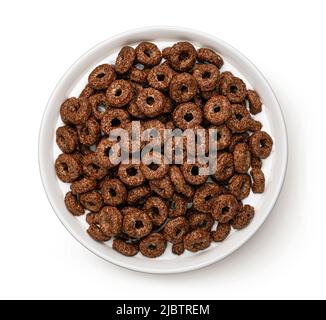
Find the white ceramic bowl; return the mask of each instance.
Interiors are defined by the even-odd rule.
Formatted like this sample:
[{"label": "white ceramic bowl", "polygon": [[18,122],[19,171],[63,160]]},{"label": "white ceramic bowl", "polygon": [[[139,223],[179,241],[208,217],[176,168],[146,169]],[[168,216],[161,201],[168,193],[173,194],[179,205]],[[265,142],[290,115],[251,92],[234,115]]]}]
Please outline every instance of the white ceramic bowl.
[{"label": "white ceramic bowl", "polygon": [[[152,27],[129,31],[104,41],[79,58],[60,80],[50,98],[43,117],[39,137],[39,161],[41,177],[49,200],[56,214],[68,231],[83,245],[95,254],[112,263],[133,270],[151,273],[178,273],[198,269],[218,261],[235,251],[253,235],[263,223],[272,209],[281,190],[285,174],[287,162],[287,138],[285,124],[279,104],[270,86],[264,77],[251,62],[238,51],[223,41],[213,36],[193,30],[171,27]],[[255,88],[261,96],[264,105],[263,112],[255,117],[263,123],[264,129],[273,136],[274,144],[272,154],[264,163],[264,170],[266,178],[266,189],[263,195],[255,195],[251,193],[245,202],[254,205],[256,210],[255,217],[249,226],[241,231],[235,231],[223,242],[219,244],[213,244],[206,250],[195,254],[186,252],[183,256],[176,256],[171,253],[170,247],[163,256],[156,259],[148,259],[139,254],[131,258],[120,255],[111,248],[111,242],[104,244],[98,243],[87,236],[85,218],[75,218],[66,209],[64,203],[64,196],[69,186],[60,182],[56,176],[54,168],[54,160],[60,152],[55,143],[55,129],[60,124],[59,109],[62,102],[67,98],[78,94],[87,82],[87,75],[97,65],[103,62],[113,63],[120,48],[125,45],[134,45],[145,40],[152,41],[162,48],[177,41],[184,40],[190,41],[196,46],[200,46],[212,48],[221,54],[226,62],[222,70],[229,70],[244,79],[249,87]]]}]

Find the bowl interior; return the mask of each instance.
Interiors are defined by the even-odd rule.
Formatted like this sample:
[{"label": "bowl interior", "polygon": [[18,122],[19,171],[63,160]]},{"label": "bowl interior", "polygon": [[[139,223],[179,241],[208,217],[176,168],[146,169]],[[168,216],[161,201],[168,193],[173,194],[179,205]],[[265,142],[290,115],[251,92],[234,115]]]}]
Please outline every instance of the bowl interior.
[{"label": "bowl interior", "polygon": [[[154,27],[127,32],[107,40],[90,50],[77,61],[66,73],[59,82],[52,95],[47,105],[41,125],[39,141],[39,156],[40,170],[44,186],[49,200],[58,217],[71,234],[83,245],[97,255],[115,264],[134,270],[155,273],[171,273],[182,272],[197,269],[217,261],[230,254],[248,240],[262,224],[270,212],[280,192],[285,174],[287,158],[287,142],[285,125],[279,105],[271,88],[260,72],[238,51],[219,39],[196,31],[177,28],[159,27]],[[105,244],[97,243],[86,234],[87,225],[84,217],[77,218],[72,216],[65,207],[63,199],[65,194],[69,189],[69,185],[61,183],[56,176],[54,168],[54,161],[60,152],[55,142],[55,130],[61,123],[59,116],[59,109],[62,102],[69,97],[78,95],[87,83],[87,76],[95,66],[102,63],[114,63],[117,53],[124,44],[133,46],[144,40],[155,42],[161,49],[172,44],[177,41],[186,40],[192,42],[195,46],[208,47],[220,53],[225,61],[222,71],[229,70],[244,80],[249,88],[254,88],[260,95],[264,105],[263,112],[254,117],[263,123],[263,130],[268,132],[274,140],[274,146],[271,156],[264,161],[263,168],[266,179],[266,188],[264,194],[256,195],[252,193],[244,202],[253,205],[256,211],[255,217],[250,225],[242,231],[235,231],[223,242],[219,244],[214,243],[207,250],[195,254],[186,252],[183,256],[174,256],[169,247],[164,255],[156,259],[148,259],[139,254],[135,257],[130,258],[120,255],[111,248],[112,241]]]}]

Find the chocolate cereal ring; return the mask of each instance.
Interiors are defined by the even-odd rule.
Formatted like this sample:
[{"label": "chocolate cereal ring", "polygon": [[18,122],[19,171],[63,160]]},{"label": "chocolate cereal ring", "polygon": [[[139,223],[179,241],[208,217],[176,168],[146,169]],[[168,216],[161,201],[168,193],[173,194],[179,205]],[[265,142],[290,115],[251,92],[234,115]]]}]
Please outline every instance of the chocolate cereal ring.
[{"label": "chocolate cereal ring", "polygon": [[167,206],[163,200],[161,198],[157,197],[152,197],[148,198],[144,205],[144,211],[148,214],[152,221],[153,225],[157,226],[161,226],[166,220],[168,216],[168,210]]},{"label": "chocolate cereal ring", "polygon": [[251,120],[250,115],[250,114],[246,107],[242,105],[236,104],[238,105],[232,105],[231,112],[231,117],[227,120],[226,125],[230,128],[232,132],[238,133],[242,133],[248,130],[251,125],[252,118]]},{"label": "chocolate cereal ring", "polygon": [[168,165],[166,160],[163,155],[157,153],[153,153],[151,154],[147,154],[143,156],[142,161],[140,165],[140,169],[144,177],[148,180],[153,180],[162,178],[168,173],[169,169],[169,165]]},{"label": "chocolate cereal ring", "polygon": [[161,65],[153,67],[149,72],[148,75],[147,80],[150,86],[158,90],[163,91],[168,89],[171,81],[174,74],[170,67],[166,65]]},{"label": "chocolate cereal ring", "polygon": [[55,163],[55,167],[56,173],[58,177],[62,182],[66,182],[66,183],[75,181],[80,175],[82,173],[82,169],[80,164],[73,155],[64,154],[60,154],[56,160]]},{"label": "chocolate cereal ring", "polygon": [[114,167],[117,165],[111,161],[114,156],[119,156],[119,152],[114,149],[114,147],[117,142],[113,141],[108,138],[102,138],[97,147],[95,152],[96,160],[97,164],[102,167],[105,168],[109,169]]},{"label": "chocolate cereal ring", "polygon": [[223,181],[228,179],[233,175],[234,171],[234,164],[233,155],[230,153],[226,152],[222,152],[217,156],[216,165],[216,170],[213,176],[217,181]]},{"label": "chocolate cereal ring", "polygon": [[139,68],[139,65],[135,65],[137,66],[133,66],[130,71],[130,80],[136,83],[140,84],[141,87],[144,88],[144,85],[147,86],[147,79],[149,71],[148,69]]},{"label": "chocolate cereal ring", "polygon": [[230,223],[219,223],[217,227],[216,226],[216,230],[211,232],[211,236],[213,241],[216,242],[220,242],[224,241],[227,238],[231,231],[231,227]]},{"label": "chocolate cereal ring", "polygon": [[204,116],[209,122],[210,123],[214,125],[221,125],[225,123],[231,116],[231,105],[227,98],[223,96],[219,95],[215,95],[209,99],[206,103],[203,109],[203,114]]},{"label": "chocolate cereal ring", "polygon": [[80,194],[88,192],[93,190],[97,187],[97,183],[96,180],[90,179],[85,177],[71,183],[70,188],[73,194]]},{"label": "chocolate cereal ring", "polygon": [[196,80],[200,91],[205,92],[210,91],[216,89],[216,87],[218,83],[219,77],[219,73],[220,73],[218,69],[215,65],[211,64],[198,64],[193,68],[192,73],[192,74]]},{"label": "chocolate cereal ring", "polygon": [[131,205],[140,205],[144,203],[150,195],[151,194],[151,190],[147,185],[143,185],[129,190],[127,198],[127,203]]},{"label": "chocolate cereal ring", "polygon": [[254,166],[250,172],[250,174],[252,178],[253,183],[252,184],[252,191],[255,193],[263,193],[265,189],[265,177],[263,171],[259,168]]},{"label": "chocolate cereal ring", "polygon": [[104,181],[101,187],[101,191],[105,204],[106,204],[110,206],[116,206],[120,205],[126,201],[127,196],[127,192],[126,188],[122,182],[118,179],[114,178],[112,179],[108,179]]},{"label": "chocolate cereal ring", "polygon": [[184,237],[188,231],[189,229],[189,224],[187,220],[183,217],[178,217],[169,221],[168,221],[163,231],[164,236],[167,241],[173,244],[182,242]]},{"label": "chocolate cereal ring", "polygon": [[177,74],[173,76],[172,80],[171,80],[169,89],[170,95],[171,98],[178,103],[188,102],[189,101],[195,97],[197,92],[197,83],[195,78],[191,75],[187,73],[180,73],[182,74]]},{"label": "chocolate cereal ring", "polygon": [[249,205],[244,205],[242,209],[237,213],[231,222],[232,227],[235,229],[239,230],[244,228],[249,225],[253,218],[255,213],[253,207]]},{"label": "chocolate cereal ring", "polygon": [[111,237],[108,236],[104,234],[100,227],[95,224],[91,224],[87,230],[88,235],[96,241],[100,242],[104,242],[109,241]]},{"label": "chocolate cereal ring", "polygon": [[209,63],[213,64],[219,68],[219,69],[223,66],[224,62],[222,58],[222,57],[212,50],[207,48],[201,48],[197,50],[197,57],[198,61],[205,63]]},{"label": "chocolate cereal ring", "polygon": [[229,181],[228,189],[230,193],[234,195],[238,200],[242,200],[248,197],[250,192],[251,185],[251,181],[249,175],[247,174],[234,174]]},{"label": "chocolate cereal ring", "polygon": [[131,164],[125,164],[121,163],[118,170],[118,176],[122,182],[128,186],[134,187],[142,185],[145,181],[145,177],[143,173],[139,164],[135,164],[129,163]]},{"label": "chocolate cereal ring", "polygon": [[81,160],[82,166],[83,174],[87,177],[94,180],[99,180],[103,178],[107,175],[108,171],[106,168],[99,166],[97,162],[97,158],[94,152],[92,152],[83,156]]},{"label": "chocolate cereal ring", "polygon": [[248,145],[244,143],[239,143],[235,145],[233,153],[234,161],[234,167],[236,172],[241,173],[245,173],[249,170],[251,163],[251,156]]},{"label": "chocolate cereal ring", "polygon": [[77,133],[75,129],[69,126],[61,126],[63,127],[59,127],[56,131],[56,143],[63,153],[71,153],[75,151],[77,149],[78,139]]},{"label": "chocolate cereal ring", "polygon": [[149,181],[149,185],[151,190],[155,193],[161,197],[165,199],[170,199],[172,196],[174,192],[174,187],[172,182],[169,176],[165,176],[162,178]]},{"label": "chocolate cereal ring", "polygon": [[176,193],[174,194],[173,194],[172,198],[168,200],[168,214],[169,218],[173,218],[185,215],[187,210],[187,205],[188,203],[185,197]]},{"label": "chocolate cereal ring", "polygon": [[199,187],[196,191],[193,198],[193,208],[199,211],[204,213],[208,213],[211,212],[214,199],[220,194],[221,190],[219,186],[216,183],[210,182],[207,183]]},{"label": "chocolate cereal ring", "polygon": [[90,211],[95,212],[99,211],[103,206],[103,199],[100,193],[94,190],[83,194],[81,194],[79,199],[84,208]]},{"label": "chocolate cereal ring", "polygon": [[90,86],[96,90],[107,89],[111,83],[115,80],[116,76],[115,70],[114,69],[111,65],[107,64],[104,64],[97,67],[93,70],[89,76],[88,81]]},{"label": "chocolate cereal ring", "polygon": [[176,191],[182,194],[188,198],[190,198],[193,196],[194,192],[193,188],[189,185],[187,184],[181,171],[179,167],[175,165],[171,165],[173,166],[170,166],[169,173],[172,184],[173,184]]},{"label": "chocolate cereal ring", "polygon": [[238,202],[236,198],[233,195],[229,194],[224,194],[219,196],[215,199],[211,214],[213,218],[217,221],[221,223],[226,223],[233,219],[233,217],[237,214],[238,210]]},{"label": "chocolate cereal ring", "polygon": [[97,94],[92,96],[88,99],[91,109],[92,109],[92,113],[95,119],[100,120],[101,120],[105,112],[109,107],[108,101],[105,94]]},{"label": "chocolate cereal ring", "polygon": [[163,236],[159,233],[152,233],[141,241],[139,245],[140,252],[145,256],[151,258],[155,258],[161,256],[164,252],[166,248],[167,243]]},{"label": "chocolate cereal ring", "polygon": [[203,213],[195,213],[191,215],[188,220],[189,222],[190,228],[194,230],[194,229],[198,229],[206,231],[210,231],[214,223],[214,221],[210,215],[211,214]]},{"label": "chocolate cereal ring", "polygon": [[142,238],[146,236],[151,232],[152,228],[152,224],[151,220],[147,214],[145,212],[140,210],[136,208],[130,208],[124,215],[123,220],[123,224],[122,228],[125,233],[131,237],[139,239],[140,238]]},{"label": "chocolate cereal ring", "polygon": [[123,255],[130,257],[137,255],[138,251],[139,253],[139,248],[137,244],[127,243],[124,241],[120,239],[114,239],[113,241],[112,248],[116,251]]},{"label": "chocolate cereal ring", "polygon": [[185,250],[183,242],[181,242],[179,243],[173,244],[172,247],[172,253],[177,255],[181,255],[183,254]]},{"label": "chocolate cereal ring", "polygon": [[136,101],[137,105],[142,113],[148,117],[152,118],[157,116],[161,113],[162,113],[165,101],[165,98],[163,94],[159,91],[153,88],[144,88],[139,94]]},{"label": "chocolate cereal ring", "polygon": [[210,234],[208,231],[205,231],[200,229],[196,229],[188,233],[184,238],[184,245],[185,249],[191,252],[198,252],[198,251],[207,249],[210,245],[211,241]]},{"label": "chocolate cereal ring", "polygon": [[259,96],[257,92],[253,90],[247,90],[247,98],[249,102],[249,107],[250,113],[255,115],[256,114],[261,112],[262,110],[262,103]]},{"label": "chocolate cereal ring", "polygon": [[249,145],[251,153],[255,156],[259,158],[263,159],[267,158],[270,154],[272,149],[273,144],[273,140],[272,139],[266,132],[262,131],[257,131],[252,134],[249,139]]},{"label": "chocolate cereal ring", "polygon": [[86,122],[85,124],[77,126],[78,138],[80,143],[86,146],[90,146],[96,144],[100,137],[100,126],[97,121],[93,118],[89,118]]},{"label": "chocolate cereal ring", "polygon": [[221,94],[227,97],[230,102],[234,104],[241,103],[243,102],[247,94],[247,91],[245,83],[239,78],[235,77],[233,77],[227,76],[229,77],[224,77],[222,81],[220,81],[220,85],[219,87]]},{"label": "chocolate cereal ring", "polygon": [[89,212],[86,216],[86,222],[90,225],[94,224],[98,225],[99,223],[98,219],[99,215],[99,213],[97,212]]},{"label": "chocolate cereal ring", "polygon": [[225,125],[220,125],[222,126],[215,127],[211,127],[211,128],[216,130],[216,135],[213,136],[213,140],[214,146],[216,149],[217,150],[222,150],[227,148],[230,146],[232,138],[232,134],[229,128]]},{"label": "chocolate cereal ring", "polygon": [[75,216],[80,216],[84,214],[85,212],[84,208],[78,200],[76,194],[75,196],[72,192],[68,192],[65,196],[64,201],[65,205],[69,212]]},{"label": "chocolate cereal ring", "polygon": [[60,114],[61,118],[64,123],[77,125],[80,124],[85,123],[86,121],[89,117],[91,113],[91,108],[87,98],[76,98],[72,97],[63,102],[60,108]]},{"label": "chocolate cereal ring", "polygon": [[103,116],[101,122],[101,127],[102,131],[106,134],[110,134],[111,130],[119,128],[130,122],[130,118],[128,113],[124,110],[120,109],[110,109],[112,110],[107,110]]},{"label": "chocolate cereal ring", "polygon": [[185,130],[189,128],[194,128],[198,126],[199,126],[202,121],[202,112],[200,108],[195,104],[190,102],[187,103],[179,104],[173,113],[173,121],[175,125],[181,129]]},{"label": "chocolate cereal ring", "polygon": [[246,131],[245,133],[236,133],[232,135],[230,144],[228,148],[230,152],[233,152],[234,150],[235,145],[239,143],[248,143],[249,139],[249,135]]},{"label": "chocolate cereal ring", "polygon": [[206,182],[208,178],[208,175],[206,174],[201,173],[201,170],[205,169],[208,170],[208,165],[207,163],[203,164],[197,162],[193,164],[191,163],[183,163],[181,166],[181,170],[185,180],[190,184],[193,185],[197,186],[202,184]]},{"label": "chocolate cereal ring", "polygon": [[141,42],[135,49],[137,61],[142,64],[148,66],[153,66],[157,65],[161,62],[162,56],[161,52],[156,45],[150,42]]},{"label": "chocolate cereal ring", "polygon": [[133,91],[131,86],[129,82],[125,80],[121,79],[112,82],[108,88],[106,92],[106,97],[109,105],[114,108],[120,108],[128,104],[131,100],[133,96]]},{"label": "chocolate cereal ring", "polygon": [[115,71],[119,74],[124,74],[128,72],[132,66],[136,58],[136,54],[134,48],[133,48],[129,46],[124,46],[120,51],[115,62]]},{"label": "chocolate cereal ring", "polygon": [[100,227],[104,234],[111,237],[112,236],[116,236],[120,234],[122,226],[122,219],[123,221],[122,215],[119,210],[115,207],[108,206],[104,206],[99,213],[99,219],[98,217]]},{"label": "chocolate cereal ring", "polygon": [[260,158],[253,155],[251,155],[251,166],[252,168],[256,167],[258,168],[262,168],[262,160]]},{"label": "chocolate cereal ring", "polygon": [[182,72],[189,70],[193,67],[196,61],[197,54],[196,50],[192,44],[188,42],[178,42],[171,47],[168,53],[167,59],[172,68],[177,71]]}]

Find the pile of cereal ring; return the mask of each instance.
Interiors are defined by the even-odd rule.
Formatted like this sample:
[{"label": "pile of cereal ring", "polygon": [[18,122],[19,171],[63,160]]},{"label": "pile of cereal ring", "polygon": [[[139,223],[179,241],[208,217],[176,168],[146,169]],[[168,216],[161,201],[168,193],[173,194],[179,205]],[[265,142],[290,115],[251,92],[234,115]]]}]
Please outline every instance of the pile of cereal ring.
[{"label": "pile of cereal ring", "polygon": [[[252,116],[262,111],[262,103],[256,91],[247,89],[245,83],[230,72],[220,70],[224,63],[221,56],[209,48],[195,48],[190,42],[179,42],[161,51],[153,42],[142,42],[135,48],[126,45],[120,50],[114,65],[103,64],[95,68],[88,77],[88,82],[79,97],[71,97],[62,103],[59,113],[64,124],[56,130],[56,142],[62,152],[55,161],[56,174],[61,181],[70,184],[70,190],[65,196],[65,206],[74,217],[86,214],[86,220],[89,225],[87,232],[96,241],[105,242],[113,238],[113,249],[126,256],[134,256],[140,251],[142,255],[151,258],[159,257],[165,252],[168,242],[172,244],[172,252],[179,256],[186,250],[194,252],[208,248],[212,242],[223,242],[233,229],[238,230],[247,226],[254,217],[254,209],[251,205],[241,203],[251,193],[264,193],[265,179],[262,169],[262,160],[268,157],[272,150],[273,140],[262,128],[262,124]],[[132,121],[140,121],[142,130],[154,128],[160,132],[165,129],[206,129],[213,128],[217,130],[216,146],[217,150],[216,171],[210,175],[198,175],[199,163],[167,164],[113,164],[108,155],[113,143],[108,136],[114,128],[123,128],[130,132]]]}]

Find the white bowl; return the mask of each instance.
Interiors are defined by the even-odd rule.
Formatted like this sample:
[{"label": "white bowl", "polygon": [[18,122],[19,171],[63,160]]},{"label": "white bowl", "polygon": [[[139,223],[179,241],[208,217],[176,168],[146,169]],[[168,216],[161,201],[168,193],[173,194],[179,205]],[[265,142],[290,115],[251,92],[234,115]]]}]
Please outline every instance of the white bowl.
[{"label": "white bowl", "polygon": [[[70,233],[83,245],[96,255],[114,264],[133,270],[151,273],[178,273],[198,269],[218,261],[229,255],[245,243],[258,229],[263,223],[271,211],[280,193],[285,175],[287,163],[287,138],[285,124],[279,104],[270,86],[264,77],[251,62],[238,51],[223,41],[213,36],[193,30],[171,27],[151,27],[129,31],[104,41],[79,58],[60,80],[49,100],[42,120],[39,137],[39,165],[43,184],[49,200],[57,216]],[[250,225],[241,231],[235,231],[223,242],[219,244],[213,244],[206,250],[195,254],[186,252],[183,256],[174,256],[169,248],[163,256],[156,259],[145,258],[139,254],[134,257],[126,257],[114,251],[111,247],[111,242],[104,244],[98,243],[87,236],[85,218],[75,218],[67,210],[64,204],[64,196],[69,186],[60,182],[56,176],[54,168],[54,160],[60,152],[55,143],[55,129],[60,124],[59,109],[62,102],[67,98],[78,94],[87,82],[87,76],[94,67],[104,61],[113,63],[120,48],[125,45],[134,45],[143,40],[154,41],[160,48],[181,40],[188,40],[196,46],[210,47],[220,53],[226,62],[222,70],[229,70],[244,79],[249,87],[255,88],[261,96],[264,105],[263,112],[255,117],[263,123],[263,129],[273,137],[274,145],[271,156],[265,161],[263,167],[266,179],[266,189],[263,195],[256,195],[251,193],[245,202],[255,206],[256,214]]]}]

